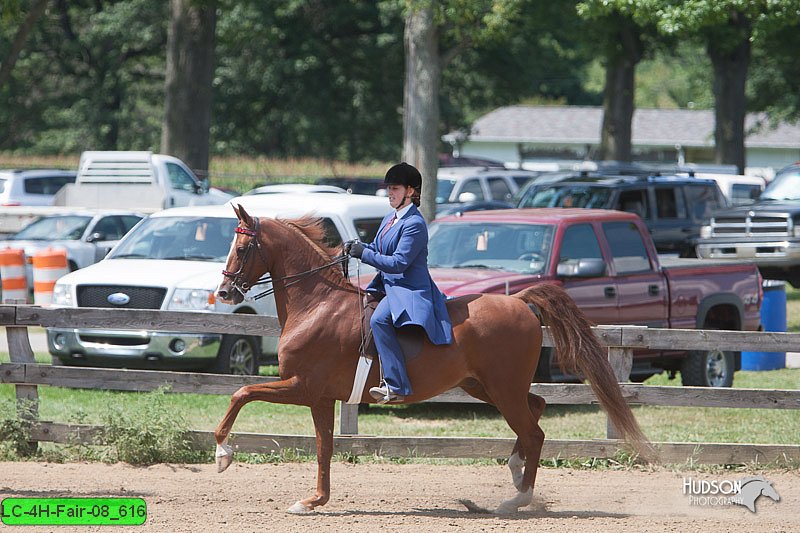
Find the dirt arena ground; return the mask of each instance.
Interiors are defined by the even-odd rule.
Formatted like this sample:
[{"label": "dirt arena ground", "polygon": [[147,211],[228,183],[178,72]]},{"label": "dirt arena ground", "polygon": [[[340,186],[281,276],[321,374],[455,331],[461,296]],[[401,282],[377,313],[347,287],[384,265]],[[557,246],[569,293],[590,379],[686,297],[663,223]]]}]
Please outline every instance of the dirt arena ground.
[{"label": "dirt arena ground", "polygon": [[[213,465],[160,465],[138,468],[123,464],[78,463],[60,464],[14,462],[0,464],[0,497],[143,497],[149,506],[147,523],[125,529],[144,532],[251,531],[308,532],[380,531],[393,532],[530,531],[707,532],[751,531],[787,532],[800,531],[800,472],[773,471],[764,473],[782,498],[778,503],[761,495],[755,515],[743,506],[714,507],[691,505],[681,489],[685,476],[700,480],[734,480],[745,476],[739,473],[676,472],[664,469],[650,472],[555,469],[540,468],[534,504],[509,517],[467,512],[457,499],[470,499],[478,505],[491,508],[513,494],[509,472],[505,466],[461,466],[334,463],[331,502],[310,516],[295,516],[284,512],[293,502],[310,494],[315,484],[316,464],[310,463],[267,465],[236,464],[220,475]],[[107,527],[30,527],[25,531],[110,531]]]}]

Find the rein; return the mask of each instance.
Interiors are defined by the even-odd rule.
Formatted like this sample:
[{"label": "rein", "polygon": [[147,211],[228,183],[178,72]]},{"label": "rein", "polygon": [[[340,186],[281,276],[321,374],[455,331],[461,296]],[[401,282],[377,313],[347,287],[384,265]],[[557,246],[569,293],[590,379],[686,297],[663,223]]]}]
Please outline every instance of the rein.
[{"label": "rein", "polygon": [[268,274],[260,278],[252,284],[247,283],[243,278],[243,271],[249,257],[251,250],[255,247],[264,262],[265,261],[258,236],[259,220],[256,216],[254,220],[254,229],[236,226],[234,232],[252,237],[245,249],[239,269],[235,272],[223,269],[222,274],[226,277],[231,278],[231,285],[244,296],[252,287],[269,283],[273,283],[272,287],[252,297],[255,301],[275,293],[274,281],[281,281],[292,280],[284,285],[288,287],[304,280],[309,276],[338,264],[343,264],[343,275],[348,278],[348,264],[349,256],[344,253],[326,264],[302,272],[284,276],[275,280]]}]

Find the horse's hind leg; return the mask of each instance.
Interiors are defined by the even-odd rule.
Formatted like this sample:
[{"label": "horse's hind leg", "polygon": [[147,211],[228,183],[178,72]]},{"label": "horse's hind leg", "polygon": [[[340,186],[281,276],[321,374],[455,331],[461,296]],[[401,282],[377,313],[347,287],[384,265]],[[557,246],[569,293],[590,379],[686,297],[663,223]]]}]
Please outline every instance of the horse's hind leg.
[{"label": "horse's hind leg", "polygon": [[[533,488],[544,441],[544,433],[538,424],[538,419],[544,407],[544,400],[527,392],[526,402],[522,402],[507,388],[503,387],[496,390],[487,390],[494,403],[518,437],[515,452],[519,454],[519,460],[513,460],[514,454],[509,462],[518,492],[514,497],[502,503],[495,512],[502,513],[516,512],[518,508],[528,505],[533,501]],[[522,477],[517,484],[519,464],[524,459],[524,468]]]},{"label": "horse's hind leg", "polygon": [[[527,401],[533,428],[523,434],[509,422],[512,428],[518,436],[515,442],[508,464],[512,476],[512,480],[519,494],[502,505],[497,511],[501,512],[515,511],[519,507],[529,504],[532,500],[532,490],[534,485],[545,434],[537,424],[543,413],[546,404],[544,398],[528,392]],[[496,405],[483,386],[477,382],[473,382],[466,384],[461,384],[461,388],[474,397],[492,405]],[[501,414],[509,421],[506,415],[501,408]],[[527,447],[523,441],[530,441]],[[527,472],[528,478],[524,477]]]}]

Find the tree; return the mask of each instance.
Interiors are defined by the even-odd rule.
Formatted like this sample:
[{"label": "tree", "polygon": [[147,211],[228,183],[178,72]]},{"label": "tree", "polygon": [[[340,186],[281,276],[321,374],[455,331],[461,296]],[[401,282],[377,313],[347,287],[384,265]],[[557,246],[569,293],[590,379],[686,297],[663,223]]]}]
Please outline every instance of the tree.
[{"label": "tree", "polygon": [[651,37],[656,33],[654,27],[646,22],[642,23],[636,16],[637,5],[625,0],[587,0],[578,4],[578,12],[583,18],[591,23],[591,28],[587,33],[589,39],[597,43],[603,57],[605,69],[605,82],[603,96],[603,117],[599,158],[605,160],[632,161],[632,120],[634,111],[635,91],[635,75],[636,67],[648,51],[655,47]]},{"label": "tree", "polygon": [[208,170],[212,101],[212,81],[214,73],[214,57],[216,14],[216,0],[170,0],[170,18],[167,42],[164,118],[161,141],[161,151],[179,157],[191,168],[203,173]]},{"label": "tree", "polygon": [[498,38],[518,17],[521,0],[405,0],[407,4],[404,39],[406,56],[405,61],[406,68],[403,103],[404,107],[403,159],[419,169],[423,177],[421,212],[430,221],[435,215],[435,202],[437,182],[440,111],[439,102],[442,72],[458,53],[481,42]]},{"label": "tree", "polygon": [[698,39],[705,43],[707,52],[712,62],[714,74],[713,90],[715,98],[715,158],[717,163],[734,164],[743,172],[745,165],[744,136],[744,124],[747,107],[746,84],[751,59],[752,43],[764,39],[765,35],[796,24],[800,19],[800,0],[787,0],[776,2],[768,0],[747,1],[737,0],[681,0],[677,1],[651,0],[637,14],[641,19],[654,21],[663,34]]},{"label": "tree", "polygon": [[0,66],[0,88],[4,85],[13,69],[26,41],[38,19],[42,16],[47,6],[48,0],[35,0],[19,26],[13,38],[10,49],[6,55],[5,59]]}]

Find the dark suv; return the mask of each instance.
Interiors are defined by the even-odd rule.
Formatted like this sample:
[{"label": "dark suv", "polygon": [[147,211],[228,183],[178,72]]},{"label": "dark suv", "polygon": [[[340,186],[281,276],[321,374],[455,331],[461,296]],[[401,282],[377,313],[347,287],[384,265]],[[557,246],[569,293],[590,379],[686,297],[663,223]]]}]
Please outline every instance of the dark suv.
[{"label": "dark suv", "polygon": [[518,207],[569,207],[614,209],[638,214],[645,222],[651,233],[657,250],[662,253],[677,253],[683,257],[694,257],[696,241],[700,234],[701,228],[710,218],[712,211],[726,206],[725,199],[715,181],[684,176],[640,175],[608,175],[589,172],[582,172],[571,175],[537,178],[518,194]]}]

